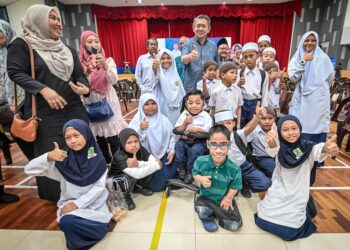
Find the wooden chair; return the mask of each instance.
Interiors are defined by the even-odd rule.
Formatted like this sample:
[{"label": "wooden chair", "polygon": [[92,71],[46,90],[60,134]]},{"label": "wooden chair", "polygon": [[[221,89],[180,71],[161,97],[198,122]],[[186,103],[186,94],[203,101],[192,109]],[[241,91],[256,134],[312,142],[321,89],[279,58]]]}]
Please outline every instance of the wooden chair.
[{"label": "wooden chair", "polygon": [[[342,142],[346,134],[350,134],[350,110],[349,112],[350,104],[350,96],[341,101],[331,118],[332,121],[336,121],[337,123],[337,144],[341,149],[342,143]],[[347,144],[346,148],[346,152],[350,150],[350,140],[349,138]]]},{"label": "wooden chair", "polygon": [[119,80],[121,81],[117,81],[117,83],[113,85],[114,89],[115,89],[120,100],[122,100],[124,103],[126,111],[128,111],[127,104],[126,94],[125,89],[125,85],[126,85],[124,81],[125,80]]}]

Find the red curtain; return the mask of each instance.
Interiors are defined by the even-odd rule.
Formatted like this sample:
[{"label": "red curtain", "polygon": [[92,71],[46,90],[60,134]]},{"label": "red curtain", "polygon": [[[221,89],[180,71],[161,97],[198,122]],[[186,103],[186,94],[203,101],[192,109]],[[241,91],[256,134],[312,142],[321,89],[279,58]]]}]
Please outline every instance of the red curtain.
[{"label": "red curtain", "polygon": [[281,68],[282,69],[288,65],[290,45],[292,32],[293,20],[293,15],[289,15],[284,17],[264,17],[252,19],[242,19],[240,27],[240,42],[243,44],[247,42],[257,42],[258,37],[264,34],[271,36],[272,45],[277,51],[276,59],[279,63]]},{"label": "red curtain", "polygon": [[211,32],[209,33],[209,37],[231,37],[231,43],[234,44],[239,42],[240,34],[240,19],[238,18],[212,18],[211,21],[212,21],[211,28]]},{"label": "red curtain", "polygon": [[200,14],[205,14],[211,17],[229,17],[252,18],[270,16],[277,16],[292,15],[296,11],[300,16],[301,6],[301,0],[296,0],[277,4],[257,4],[235,5],[226,4],[214,5],[181,6],[153,6],[131,7],[108,7],[96,5],[92,5],[92,13],[99,18],[108,19],[147,19],[154,18],[156,19],[161,18],[167,20],[172,20],[182,18],[192,18]]},{"label": "red curtain", "polygon": [[161,38],[168,38],[169,36],[169,24],[167,20],[161,19],[149,19],[148,21],[147,19],[148,33],[148,37]]},{"label": "red curtain", "polygon": [[193,17],[192,19],[188,18],[184,18],[186,19],[169,20],[170,30],[170,36],[173,38],[175,38],[183,36],[191,37],[194,36],[193,29],[192,31],[192,27]]},{"label": "red curtain", "polygon": [[146,53],[146,43],[148,36],[147,21],[146,19],[138,20],[120,20],[116,21],[112,20],[104,20],[98,19],[97,24],[99,37],[107,56],[113,57],[118,67],[122,67],[124,66],[123,62],[129,61],[131,66],[136,65],[137,60],[140,55]]}]

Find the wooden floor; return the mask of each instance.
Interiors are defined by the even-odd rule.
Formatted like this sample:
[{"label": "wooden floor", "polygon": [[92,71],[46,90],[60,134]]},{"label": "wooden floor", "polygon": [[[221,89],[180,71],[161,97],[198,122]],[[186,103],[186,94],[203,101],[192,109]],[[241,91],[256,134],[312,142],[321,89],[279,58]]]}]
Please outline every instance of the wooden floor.
[{"label": "wooden floor", "polygon": [[[28,162],[15,143],[11,148],[14,165],[8,166],[4,166],[4,161],[1,153],[1,158],[3,169],[4,182],[7,192],[13,193],[20,196],[20,201],[14,204],[0,205],[0,229],[6,229],[57,230],[58,226],[56,220],[56,204],[39,199],[37,193],[35,177],[29,177],[24,174],[23,166]],[[326,159],[326,167],[318,170],[317,175],[317,179],[311,191],[318,208],[318,214],[315,220],[319,233],[339,233],[350,232],[350,153],[344,151],[344,147],[336,160],[330,159]],[[128,109],[126,112],[124,104],[121,104],[123,114],[128,122],[135,114],[137,110],[137,102],[128,103]],[[333,122],[330,129],[334,131],[336,126]],[[111,230],[116,225],[112,224]]]}]

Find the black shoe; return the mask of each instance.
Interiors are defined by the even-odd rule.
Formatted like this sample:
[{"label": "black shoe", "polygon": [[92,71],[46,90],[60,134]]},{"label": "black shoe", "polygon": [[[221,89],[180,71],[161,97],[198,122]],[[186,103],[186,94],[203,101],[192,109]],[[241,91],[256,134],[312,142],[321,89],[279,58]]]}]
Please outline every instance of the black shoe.
[{"label": "black shoe", "polygon": [[12,194],[8,194],[4,192],[4,187],[2,184],[0,187],[0,204],[14,203],[15,202],[19,201],[19,197],[16,195]]},{"label": "black shoe", "polygon": [[137,193],[141,194],[145,196],[151,196],[153,195],[153,191],[147,188],[147,187],[136,185],[133,191],[133,193]]},{"label": "black shoe", "polygon": [[247,185],[245,184],[244,183],[242,187],[241,194],[246,198],[251,198],[252,196],[250,189],[251,188]]},{"label": "black shoe", "polygon": [[130,195],[126,195],[128,196],[125,196],[125,200],[128,207],[128,210],[132,210],[136,208],[136,206],[133,200]]},{"label": "black shoe", "polygon": [[185,177],[184,182],[187,184],[189,184],[193,182],[192,174],[191,173],[187,173]]},{"label": "black shoe", "polygon": [[185,169],[181,168],[180,168],[178,172],[179,172],[179,176],[181,180],[184,180],[186,177],[186,173]]}]

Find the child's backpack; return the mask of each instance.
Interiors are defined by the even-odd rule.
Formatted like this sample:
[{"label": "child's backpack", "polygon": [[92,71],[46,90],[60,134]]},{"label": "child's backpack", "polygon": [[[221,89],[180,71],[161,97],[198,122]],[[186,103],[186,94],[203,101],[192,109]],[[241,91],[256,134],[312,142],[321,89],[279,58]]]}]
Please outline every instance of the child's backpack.
[{"label": "child's backpack", "polygon": [[[261,75],[261,80],[262,78],[261,82],[260,95],[261,97],[262,95],[262,90],[263,86],[266,76],[267,72],[266,74],[266,71],[259,69],[259,71]],[[240,69],[240,73],[239,74],[240,78],[242,77],[245,70],[245,68],[241,68],[243,69]]]},{"label": "child's backpack", "polygon": [[234,139],[237,146],[242,153],[244,155],[245,155],[248,162],[253,163],[252,155],[252,151],[250,146],[249,143],[246,146],[242,139],[238,134],[236,130],[233,131],[234,135]]}]

